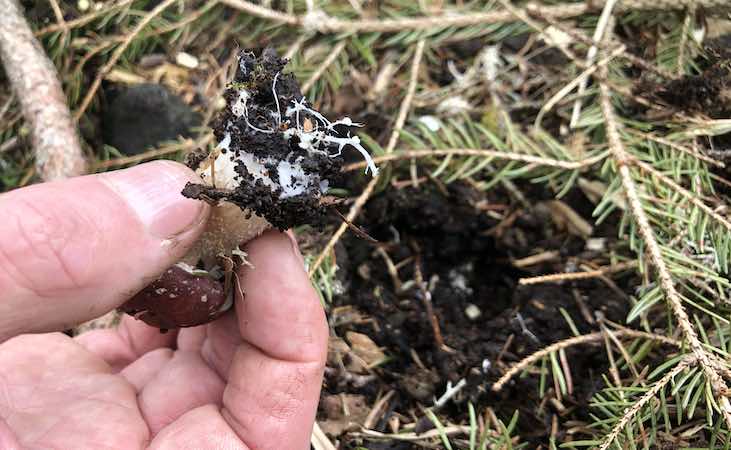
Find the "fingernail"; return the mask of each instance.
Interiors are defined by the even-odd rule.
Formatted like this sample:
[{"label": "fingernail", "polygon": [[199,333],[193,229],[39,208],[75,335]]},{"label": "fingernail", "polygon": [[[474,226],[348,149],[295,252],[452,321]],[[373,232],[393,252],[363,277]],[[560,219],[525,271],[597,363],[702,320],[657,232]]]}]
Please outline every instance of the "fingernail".
[{"label": "fingernail", "polygon": [[304,259],[300,251],[298,243],[295,234],[291,230],[287,230],[285,233],[289,239],[294,256],[300,261],[303,266],[305,265]]},{"label": "fingernail", "polygon": [[171,238],[188,230],[201,221],[205,206],[203,202],[186,198],[180,193],[186,183],[198,181],[193,172],[180,164],[164,161],[156,161],[127,169],[108,173],[101,175],[104,181],[123,198],[126,202],[136,213],[151,236],[161,239]]}]

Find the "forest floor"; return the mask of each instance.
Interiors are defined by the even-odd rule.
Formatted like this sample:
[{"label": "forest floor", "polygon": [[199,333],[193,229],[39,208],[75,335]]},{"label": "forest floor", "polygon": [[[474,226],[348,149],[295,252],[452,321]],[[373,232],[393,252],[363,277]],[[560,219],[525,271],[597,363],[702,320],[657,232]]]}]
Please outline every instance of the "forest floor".
[{"label": "forest floor", "polygon": [[[560,445],[623,448],[718,448],[729,441],[728,426],[714,401],[718,387],[705,380],[699,347],[678,348],[678,341],[693,342],[687,328],[697,329],[703,344],[727,361],[729,284],[725,259],[731,253],[730,224],[725,222],[731,142],[731,21],[713,5],[657,11],[636,1],[602,19],[602,8],[565,13],[556,8],[584,4],[548,2],[533,9],[508,2],[380,1],[270,1],[258,6],[245,1],[170,2],[127,1],[60,4],[62,22],[49,4],[29,2],[28,17],[58,69],[94,172],[163,157],[182,160],[188,151],[214,144],[208,125],[222,106],[222,94],[239,47],[260,51],[270,45],[289,58],[309,100],[328,117],[349,117],[366,125],[359,135],[381,166],[381,176],[373,182],[357,166],[345,173],[335,192],[343,201],[323,232],[305,227],[297,230],[313,281],[327,310],[332,335],[314,445],[317,450],[444,448],[463,449],[556,448]],[[38,181],[16,100],[3,85],[0,139],[0,187],[6,190]],[[695,357],[671,391],[661,377],[687,353]],[[446,17],[465,8],[462,17],[433,27],[407,21],[410,17]],[[349,23],[306,22],[313,5]],[[691,319],[679,315],[673,292],[662,281],[663,269],[677,287]],[[594,34],[608,27],[613,31],[597,49],[590,50]],[[101,87],[84,101],[97,77]],[[404,23],[367,23],[380,17]],[[619,124],[621,136],[613,141],[612,130]],[[106,65],[123,44],[118,60]],[[357,165],[354,151],[345,157]],[[149,19],[140,31],[134,25]]]}]

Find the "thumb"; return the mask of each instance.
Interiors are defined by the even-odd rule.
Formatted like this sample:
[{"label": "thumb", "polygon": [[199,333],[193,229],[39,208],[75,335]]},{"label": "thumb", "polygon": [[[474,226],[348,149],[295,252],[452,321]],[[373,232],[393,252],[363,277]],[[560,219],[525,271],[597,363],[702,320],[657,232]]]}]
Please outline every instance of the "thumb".
[{"label": "thumb", "polygon": [[157,277],[164,270],[183,256],[202,230],[208,214],[208,207],[202,202],[184,198],[180,193],[187,181],[200,181],[192,171],[180,164],[164,161],[157,161],[128,169],[32,186],[0,195],[0,210],[3,216],[0,220],[0,342],[18,333],[61,330],[98,316],[118,306]]}]

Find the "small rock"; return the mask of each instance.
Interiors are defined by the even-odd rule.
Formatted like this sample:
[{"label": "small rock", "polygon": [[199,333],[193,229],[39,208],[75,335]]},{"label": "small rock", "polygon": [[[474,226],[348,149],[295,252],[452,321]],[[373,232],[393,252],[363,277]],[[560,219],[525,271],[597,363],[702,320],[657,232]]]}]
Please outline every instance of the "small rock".
[{"label": "small rock", "polygon": [[606,247],[606,238],[588,238],[585,245],[586,250],[600,252],[605,251]]},{"label": "small rock", "polygon": [[423,115],[418,118],[419,121],[431,131],[434,132],[438,131],[441,127],[441,123],[439,119],[434,116],[430,115]]},{"label": "small rock", "polygon": [[465,309],[465,315],[466,315],[468,319],[473,321],[478,319],[481,315],[482,313],[479,307],[471,303],[468,303]]}]

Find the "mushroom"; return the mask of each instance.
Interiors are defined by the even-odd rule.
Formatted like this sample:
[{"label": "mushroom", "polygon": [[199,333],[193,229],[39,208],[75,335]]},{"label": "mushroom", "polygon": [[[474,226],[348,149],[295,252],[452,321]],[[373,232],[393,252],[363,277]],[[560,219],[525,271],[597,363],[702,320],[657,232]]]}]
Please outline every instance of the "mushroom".
[{"label": "mushroom", "polygon": [[[166,329],[197,325],[211,321],[230,308],[233,288],[231,273],[235,266],[245,262],[245,255],[238,247],[273,227],[282,230],[305,224],[323,227],[328,207],[321,201],[331,184],[337,181],[342,164],[341,151],[352,146],[367,160],[366,173],[377,174],[377,168],[357,136],[351,136],[349,128],[361,126],[347,117],[332,122],[307,103],[293,74],[283,72],[286,60],[279,58],[273,49],[265,49],[259,57],[247,50],[240,53],[235,77],[225,91],[226,106],[217,119],[213,130],[218,144],[210,153],[195,152],[190,155],[187,164],[198,173],[204,183],[186,185],[181,195],[210,203],[212,207],[210,218],[201,237],[183,259],[120,308],[151,325]],[[207,295],[205,305],[200,305],[202,295]]]}]

